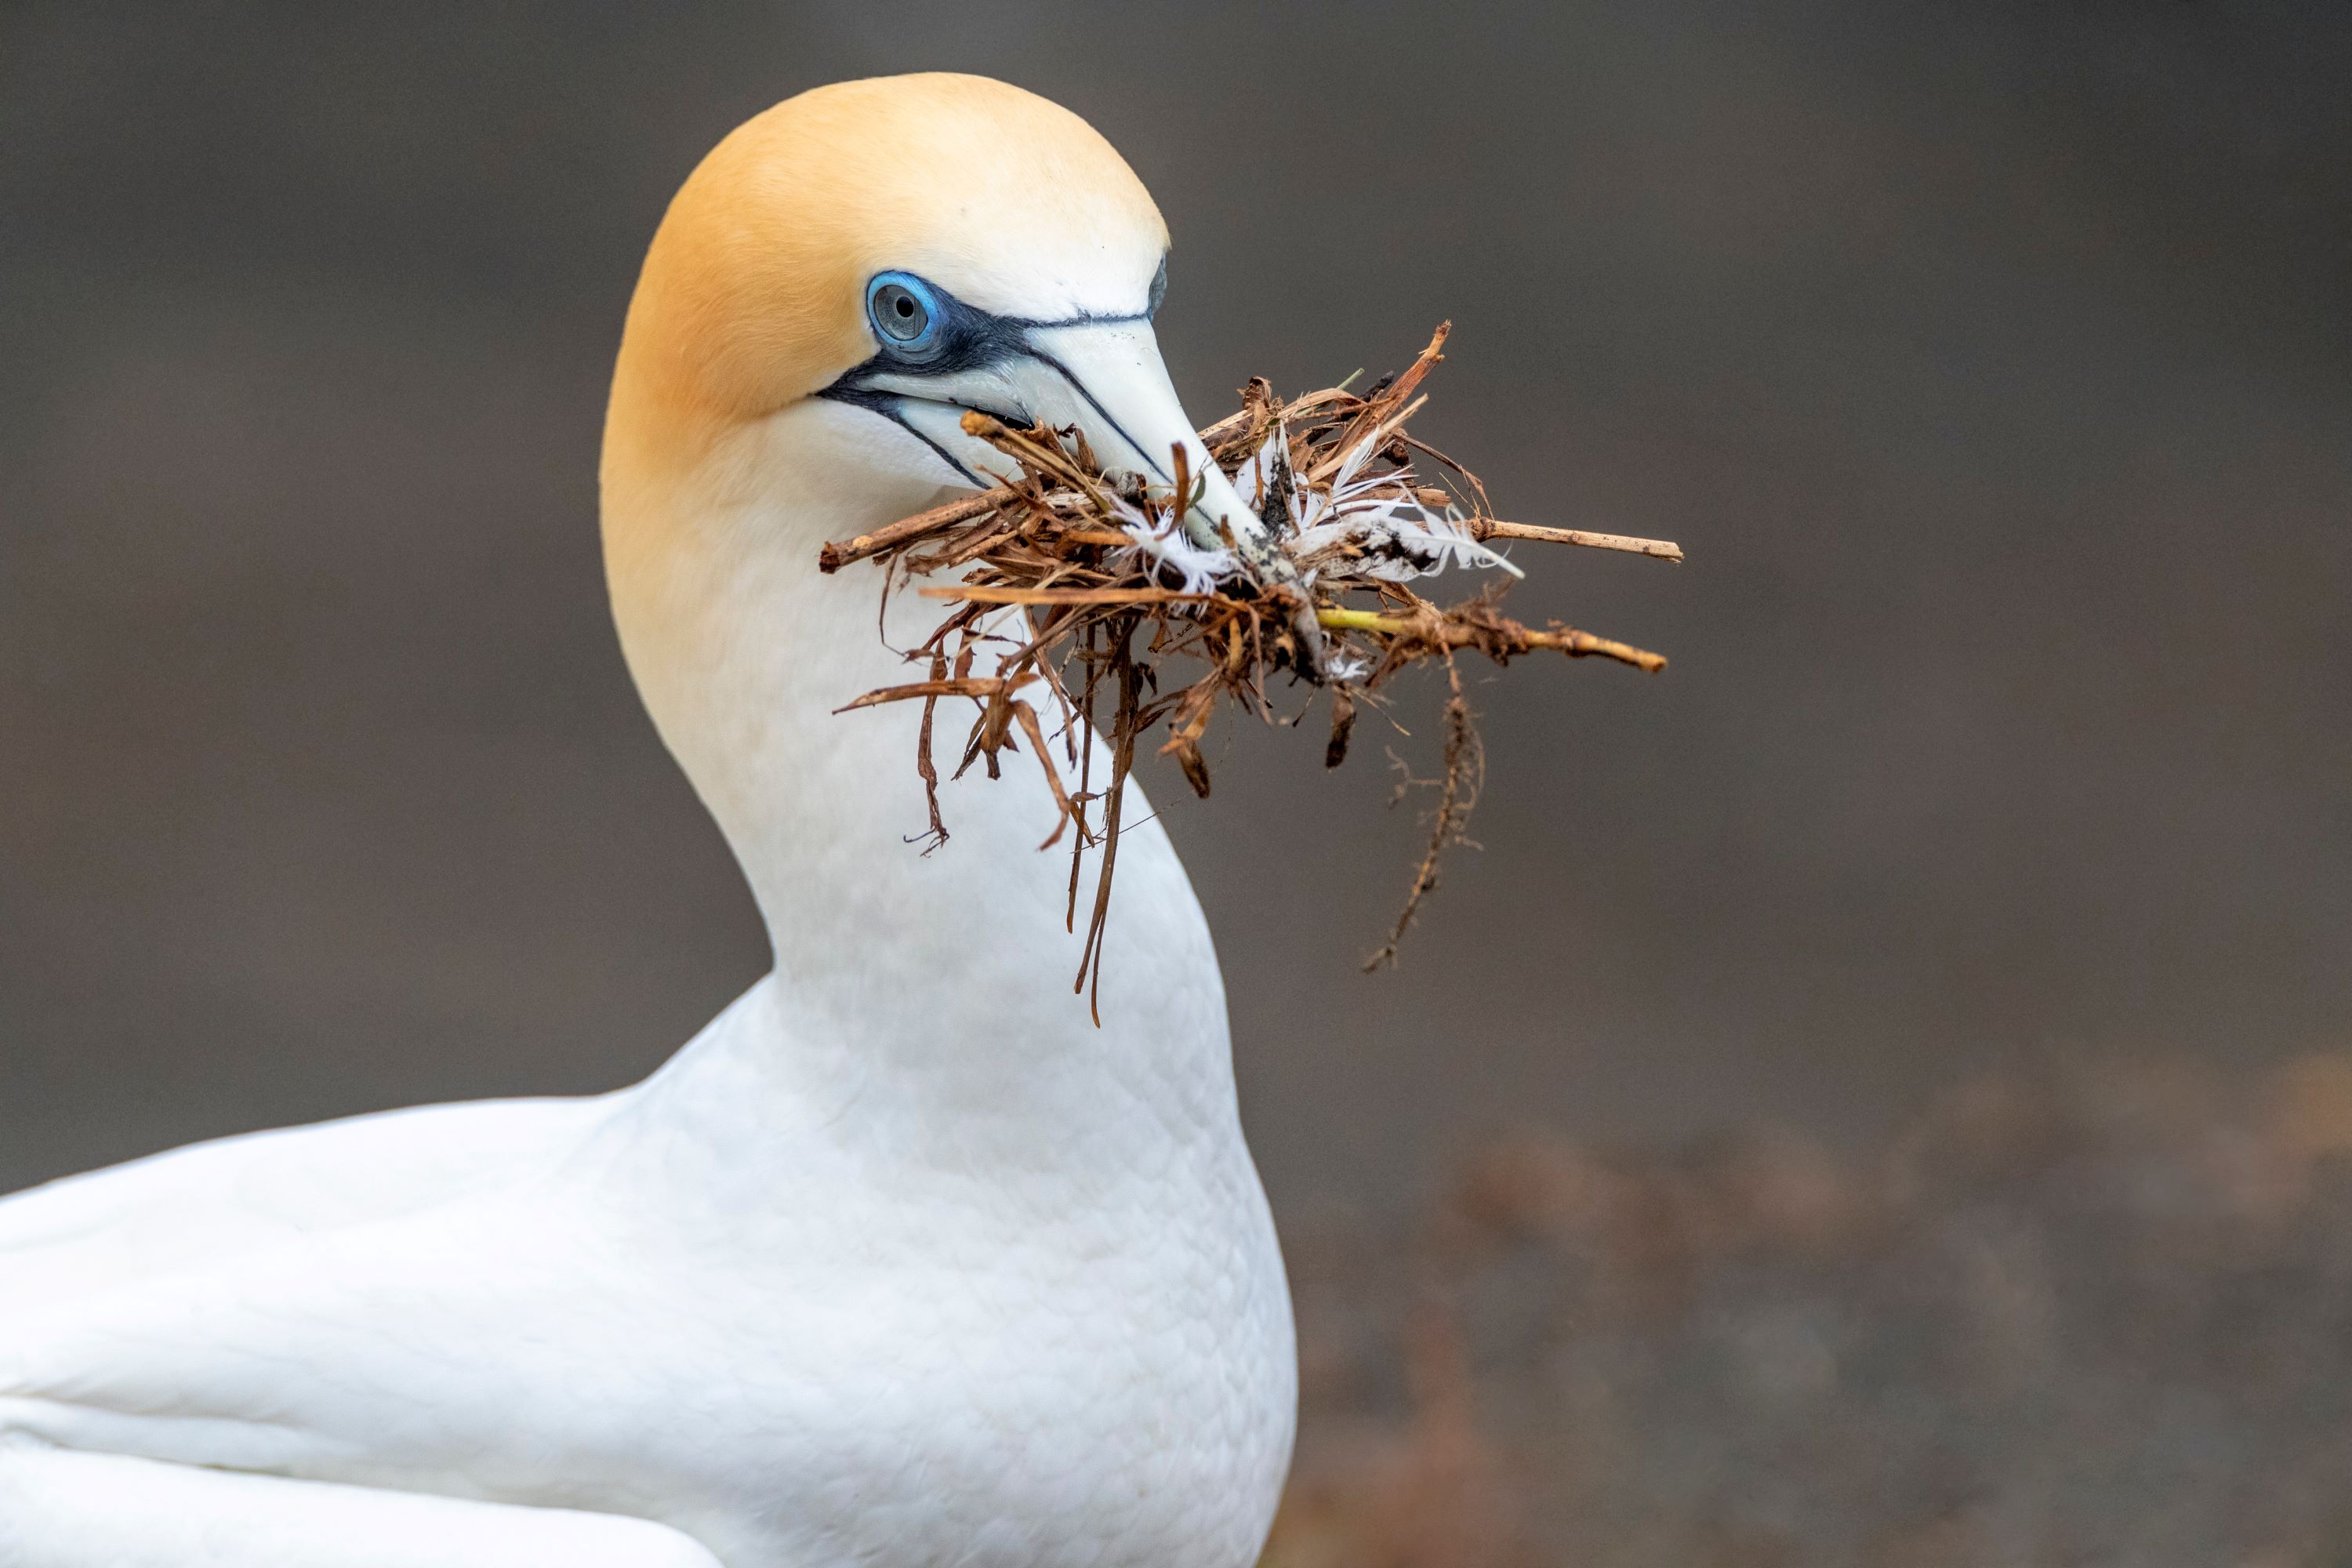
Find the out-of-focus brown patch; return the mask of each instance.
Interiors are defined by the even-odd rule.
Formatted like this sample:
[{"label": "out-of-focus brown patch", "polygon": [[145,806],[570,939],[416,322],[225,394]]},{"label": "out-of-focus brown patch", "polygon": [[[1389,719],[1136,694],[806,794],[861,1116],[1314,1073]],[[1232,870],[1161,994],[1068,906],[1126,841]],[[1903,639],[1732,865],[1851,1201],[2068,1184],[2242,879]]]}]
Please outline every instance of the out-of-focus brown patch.
[{"label": "out-of-focus brown patch", "polygon": [[1974,1084],[1931,1106],[1879,1151],[1843,1158],[1785,1130],[1748,1131],[1678,1150],[1607,1148],[1526,1130],[1475,1153],[1425,1218],[1391,1236],[1365,1226],[1299,1237],[1293,1251],[1307,1384],[1297,1471],[1267,1554],[1276,1568],[1853,1564],[1858,1568],[1968,1568],[2089,1562],[2334,1566],[2352,1552],[2352,1057],[2309,1055],[2249,1083],[2170,1061],[2124,1062]]}]

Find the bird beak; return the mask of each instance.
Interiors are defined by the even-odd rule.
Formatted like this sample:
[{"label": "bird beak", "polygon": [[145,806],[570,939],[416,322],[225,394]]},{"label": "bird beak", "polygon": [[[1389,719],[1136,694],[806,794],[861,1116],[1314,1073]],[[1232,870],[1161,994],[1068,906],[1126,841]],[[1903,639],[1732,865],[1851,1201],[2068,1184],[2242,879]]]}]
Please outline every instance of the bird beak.
[{"label": "bird beak", "polygon": [[1134,471],[1154,487],[1173,487],[1177,476],[1176,451],[1182,450],[1184,473],[1198,497],[1183,520],[1197,543],[1209,548],[1261,537],[1263,526],[1208,453],[1177,397],[1148,321],[1084,323],[1031,329],[1029,362],[1042,372],[1032,412],[1055,428],[1076,427],[1107,469]]},{"label": "bird beak", "polygon": [[980,484],[1008,476],[1014,465],[1003,453],[961,429],[961,415],[972,408],[1014,426],[1038,425],[1081,433],[1107,472],[1130,471],[1163,493],[1176,483],[1175,450],[1182,449],[1187,483],[1197,494],[1183,521],[1195,544],[1207,550],[1236,545],[1254,557],[1263,549],[1264,527],[1209,455],[1177,398],[1148,320],[1126,319],[1027,326],[1020,329],[1020,344],[981,366],[916,377],[877,379],[876,390],[901,391],[895,414]]},{"label": "bird beak", "polygon": [[974,362],[936,371],[886,366],[862,374],[840,393],[887,415],[920,437],[977,489],[1012,476],[1013,460],[961,427],[966,412],[982,412],[1009,426],[1076,429],[1108,472],[1129,471],[1163,494],[1172,492],[1180,467],[1192,493],[1181,519],[1191,544],[1203,551],[1233,550],[1257,583],[1286,599],[1302,674],[1319,681],[1328,669],[1328,648],[1310,595],[1298,591],[1297,568],[1212,459],[1175,395],[1149,320],[1140,317],[1047,323],[999,322],[1004,334]]}]

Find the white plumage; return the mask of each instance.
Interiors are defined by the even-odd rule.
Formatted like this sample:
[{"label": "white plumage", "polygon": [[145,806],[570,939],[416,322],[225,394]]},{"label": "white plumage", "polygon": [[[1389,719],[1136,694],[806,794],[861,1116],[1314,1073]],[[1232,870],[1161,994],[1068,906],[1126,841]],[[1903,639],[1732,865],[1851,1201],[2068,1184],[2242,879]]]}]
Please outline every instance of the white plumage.
[{"label": "white plumage", "polygon": [[[907,711],[830,711],[903,669],[875,640],[872,580],[819,575],[816,546],[919,510],[992,456],[952,430],[961,405],[1080,425],[1099,451],[1148,454],[1190,434],[1142,318],[1166,233],[1133,174],[1082,121],[1024,92],[965,77],[851,83],[793,99],[730,136],[682,190],[647,259],[616,371],[604,472],[606,557],[622,641],[650,711],[737,852],[770,930],[776,966],[647,1082],[604,1097],[436,1107],[200,1145],[0,1202],[0,1568],[423,1568],[423,1564],[811,1565],[1248,1568],[1263,1540],[1286,1466],[1296,1404],[1292,1329],[1278,1249],[1237,1119],[1222,988],[1205,923],[1164,833],[1147,819],[1122,841],[1099,1030],[1069,988],[1077,946],[1063,931],[1066,863],[1034,852],[1055,808],[1027,770],[957,787],[954,839],[926,858],[904,842],[926,819]],[[868,318],[870,280],[895,268],[936,287],[935,310],[996,331],[992,363],[894,348]]]}]

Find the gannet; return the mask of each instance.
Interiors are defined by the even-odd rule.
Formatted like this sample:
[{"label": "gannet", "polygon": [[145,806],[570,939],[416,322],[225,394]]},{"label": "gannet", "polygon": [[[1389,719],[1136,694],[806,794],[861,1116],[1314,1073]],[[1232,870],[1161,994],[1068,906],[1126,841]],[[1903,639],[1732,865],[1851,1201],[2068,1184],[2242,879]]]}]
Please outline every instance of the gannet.
[{"label": "gannet", "polygon": [[1073,113],[1023,90],[962,75],[839,83],[791,99],[737,129],[691,174],[658,227],[628,310],[612,387],[600,478],[608,590],[626,660],[656,725],[739,858],[772,939],[773,968],[645,1082],[608,1095],[427,1107],[200,1144],[0,1202],[0,1563],[8,1568],[786,1567],[858,1563],[898,1568],[1248,1568],[1267,1531],[1294,1436],[1297,1368],[1288,1297],[1273,1225],[1239,1124],[1222,981],[1202,910],[1164,832],[1131,804],[1108,939],[1100,1027],[1073,991],[1066,860],[1036,851],[1055,808],[1029,769],[952,786],[952,839],[924,856],[911,705],[835,716],[834,709],[908,669],[876,634],[876,578],[818,573],[818,546],[919,510],[1004,465],[959,426],[964,409],[1082,430],[1097,452],[1149,478],[1185,442],[1211,526],[1247,526],[1174,395],[1153,338],[1169,237],[1147,190],[1104,139]]}]

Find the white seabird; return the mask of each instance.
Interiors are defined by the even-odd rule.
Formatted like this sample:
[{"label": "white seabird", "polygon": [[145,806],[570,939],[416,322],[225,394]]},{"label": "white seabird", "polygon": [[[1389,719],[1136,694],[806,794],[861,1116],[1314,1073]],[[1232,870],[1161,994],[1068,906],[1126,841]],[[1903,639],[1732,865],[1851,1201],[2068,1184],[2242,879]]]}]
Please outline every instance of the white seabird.
[{"label": "white seabird", "polygon": [[1067,863],[1035,850],[1055,806],[1029,769],[954,790],[951,841],[926,858],[905,841],[926,822],[908,705],[835,717],[839,704],[906,671],[876,638],[873,577],[819,575],[817,547],[918,510],[1001,465],[957,426],[963,408],[1079,427],[1106,459],[1156,471],[1185,440],[1213,517],[1249,522],[1192,437],[1153,341],[1167,232],[1145,189],[1108,144],[1070,112],[1002,83],[940,74],[840,84],[789,100],[727,137],[680,190],[650,247],[618,354],[603,456],[603,526],[613,608],[631,669],[659,731],[730,840],[771,933],[774,968],[646,1082],[604,1097],[429,1107],[198,1145],[0,1202],[0,1564],[7,1568],[653,1568],[656,1565],[1249,1568],[1267,1531],[1294,1436],[1296,1374],[1291,1314],[1276,1237],[1238,1121],[1222,983],[1202,915],[1165,834],[1139,809],[1121,847],[1101,1028],[1070,991],[1076,942],[1062,933]]}]

